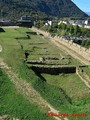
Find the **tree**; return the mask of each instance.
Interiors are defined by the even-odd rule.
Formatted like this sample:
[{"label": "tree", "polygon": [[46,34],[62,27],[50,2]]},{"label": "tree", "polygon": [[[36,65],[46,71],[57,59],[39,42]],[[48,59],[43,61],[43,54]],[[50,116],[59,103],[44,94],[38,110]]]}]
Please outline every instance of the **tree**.
[{"label": "tree", "polygon": [[57,27],[60,29],[61,29],[65,30],[67,26],[66,24],[62,23]]},{"label": "tree", "polygon": [[40,20],[40,26],[41,28],[44,24],[44,21],[42,20]]},{"label": "tree", "polygon": [[86,48],[90,48],[90,40],[86,40],[85,48],[86,46]]},{"label": "tree", "polygon": [[74,28],[72,24],[70,27],[70,30],[71,36],[74,32]]},{"label": "tree", "polygon": [[82,42],[82,46],[88,48],[90,48],[90,40],[83,40]]},{"label": "tree", "polygon": [[74,31],[74,35],[76,36],[80,36],[81,34],[81,30],[79,26],[77,26],[79,25],[75,26]]}]

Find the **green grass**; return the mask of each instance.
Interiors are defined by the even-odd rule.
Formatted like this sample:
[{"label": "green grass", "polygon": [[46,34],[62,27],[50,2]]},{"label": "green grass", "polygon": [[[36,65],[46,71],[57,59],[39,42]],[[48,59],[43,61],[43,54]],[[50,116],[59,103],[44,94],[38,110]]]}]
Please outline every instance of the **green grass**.
[{"label": "green grass", "polygon": [[64,74],[54,75],[46,74],[42,74],[42,75],[46,80],[48,84],[53,85],[57,87],[59,87],[63,89],[64,89],[68,96],[70,96],[71,99],[74,100],[78,98],[78,99],[82,99],[84,96],[88,96],[89,95],[88,92],[89,90],[84,84],[79,77],[75,74]]},{"label": "green grass", "polygon": [[0,69],[0,115],[8,115],[12,118],[19,118],[21,120],[51,120],[49,119],[53,120],[52,118],[48,118],[46,114],[41,111],[36,105],[32,104],[26,99],[21,95],[17,93],[17,92],[14,86],[10,81],[5,73]]},{"label": "green grass", "polygon": [[[65,75],[66,77],[62,76],[64,75],[56,76],[48,75],[44,74],[43,77],[46,78],[47,82],[44,82],[43,79],[37,77],[34,72],[30,69],[30,71],[26,70],[27,71],[28,71],[26,75],[27,75],[27,80],[31,82],[34,88],[38,91],[39,91],[43,98],[44,98],[51,104],[56,108],[59,110],[61,111],[59,112],[65,113],[65,112],[69,114],[75,113],[79,114],[77,113],[84,113],[88,114],[88,117],[79,118],[79,120],[86,120],[90,119],[89,113],[90,109],[90,102],[89,89],[87,88],[86,87],[83,82],[79,79],[77,75],[73,74]],[[78,120],[78,119],[71,117],[70,116],[70,120]],[[53,79],[58,78],[58,82],[53,81],[55,80]],[[60,83],[59,81],[60,79]],[[60,77],[61,76],[63,77]]]},{"label": "green grass", "polygon": [[[18,66],[23,62],[24,58],[24,50],[28,50],[33,52],[30,52],[30,56],[29,56],[28,60],[39,60],[40,57],[56,57],[61,59],[62,56],[67,57],[67,53],[61,50],[61,51],[48,40],[50,39],[44,38],[40,37],[42,36],[36,35],[38,36],[34,35],[30,35],[30,39],[16,39],[18,36],[18,38],[21,37],[26,37],[26,32],[30,31],[32,31],[27,28],[17,28],[13,29],[12,27],[12,29],[4,28],[5,32],[4,33],[0,33],[0,44],[2,45],[3,51],[0,55],[3,59],[4,57],[5,62],[14,69],[17,74],[18,72],[19,67]],[[66,59],[58,61],[51,61],[49,60],[45,62],[50,63],[52,63],[50,62],[57,64],[65,64],[69,61]],[[80,63],[76,60],[70,56],[71,59],[70,62],[71,65],[79,65]],[[30,45],[30,43],[45,43],[41,45]],[[21,49],[21,45],[23,46],[23,50]],[[43,55],[40,55],[41,54]]]},{"label": "green grass", "polygon": [[[87,120],[90,119],[89,113],[90,109],[90,101],[89,90],[79,78],[76,74],[59,75],[56,76],[52,75],[43,74],[43,76],[47,81],[48,82],[44,82],[43,79],[39,78],[30,68],[28,72],[27,66],[23,65],[22,68],[20,72],[21,77],[27,79],[29,83],[30,82],[31,82],[33,86],[41,95],[44,98],[51,104],[60,111],[60,112],[65,113],[65,112],[69,114],[76,113],[84,113],[88,114],[88,117],[79,118],[79,120],[83,120]],[[70,120],[74,120],[74,118],[72,117],[70,117]],[[58,82],[56,82],[56,78],[58,78]],[[78,119],[75,118],[75,120],[78,120]],[[24,68],[24,72],[23,70]],[[60,79],[60,83],[59,81]]]},{"label": "green grass", "polygon": [[[40,78],[30,69],[29,70],[23,61],[24,59],[24,50],[29,50],[33,52],[30,52],[29,60],[32,59],[40,59],[38,58],[42,56],[39,54],[49,54],[44,56],[46,57],[51,56],[51,57],[55,56],[56,57],[67,56],[67,53],[64,51],[60,50],[52,44],[50,43],[49,39],[44,38],[44,40],[41,36],[31,35],[30,34],[30,39],[15,39],[18,37],[26,37],[26,32],[30,31],[32,31],[26,28],[18,28],[16,29],[5,29],[6,32],[4,33],[0,33],[0,44],[2,45],[3,49],[2,53],[0,53],[0,57],[4,58],[4,60],[13,70],[18,76],[27,81],[32,83],[33,86],[43,97],[44,98],[56,108],[62,112],[73,113],[71,112],[78,113],[85,113],[89,114],[90,108],[90,98],[88,92],[89,91],[78,77],[76,74],[62,75],[60,75],[56,76],[43,74],[43,76],[46,80],[48,82],[45,82]],[[13,97],[14,93],[16,95],[15,100],[18,103],[15,103],[14,107],[10,109],[9,113],[14,116],[19,117],[23,117],[22,113],[28,117],[29,116],[28,113],[27,109],[30,109],[33,113],[31,114],[36,114],[33,110],[34,107],[30,107],[33,109],[31,110],[29,107],[25,108],[25,110],[22,109],[26,106],[33,106],[24,98],[15,92],[14,86],[11,85],[12,87],[11,91],[9,93],[9,97],[7,92],[4,97],[2,102],[2,106],[3,106],[5,102],[9,105],[6,105],[7,109],[8,108],[11,106],[13,106],[11,101],[14,100],[14,95]],[[71,65],[80,65],[80,62],[79,62],[70,56],[71,58]],[[45,44],[40,45],[34,44],[35,45],[30,45],[30,43],[41,43],[41,42]],[[85,118],[81,118],[80,120],[89,120],[90,118],[90,116],[89,116]],[[20,104],[20,103],[22,100],[24,104],[25,105],[21,104],[20,108],[18,108]],[[6,96],[11,100],[8,101],[6,102],[6,98],[5,96]],[[13,113],[12,111],[15,106],[17,107],[15,111]],[[5,111],[5,107],[4,106],[2,110]],[[40,115],[42,119],[43,120],[42,116],[43,112],[42,115],[40,112]],[[23,49],[21,49],[21,45],[23,45]],[[21,107],[22,111],[18,111]],[[74,120],[78,120],[73,118],[72,118],[69,120],[73,119]],[[32,117],[33,119],[30,120],[34,120],[33,115]],[[6,112],[6,113],[8,114],[7,110]],[[3,88],[0,89],[3,90]],[[37,112],[39,110],[38,108]],[[2,112],[3,114],[5,113],[3,112]],[[47,50],[48,52],[45,51]],[[10,95],[11,92],[11,97]]]},{"label": "green grass", "polygon": [[[58,64],[65,65],[80,65],[80,62],[76,60],[67,53],[66,52],[59,49],[55,46],[48,40],[46,39],[44,40],[38,37],[41,37],[39,36],[38,35],[36,41],[35,39],[31,37],[31,38],[30,42],[34,44],[32,45],[33,44],[29,45],[28,50],[33,51],[31,52],[30,53],[30,54],[28,58],[28,62],[30,60],[39,60],[40,57],[44,57],[47,58],[49,57],[54,58],[52,57],[57,58],[60,60],[48,60],[48,58],[45,62],[49,64],[50,63]],[[42,44],[37,44],[40,43],[40,40]],[[68,57],[69,55],[69,59]],[[65,59],[62,59],[63,58]]]},{"label": "green grass", "polygon": [[85,66],[87,67],[80,67],[83,71],[83,72],[89,76],[90,78],[90,66]]}]

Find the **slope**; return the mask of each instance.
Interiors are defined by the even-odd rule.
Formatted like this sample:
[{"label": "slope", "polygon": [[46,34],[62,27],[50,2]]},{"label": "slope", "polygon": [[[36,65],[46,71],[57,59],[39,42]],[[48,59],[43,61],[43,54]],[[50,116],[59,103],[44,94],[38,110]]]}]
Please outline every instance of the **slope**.
[{"label": "slope", "polygon": [[11,16],[15,16],[13,17],[17,16],[17,17],[21,15],[27,14],[31,15],[30,14],[35,16],[36,15],[38,14],[38,16],[41,15],[43,15],[44,18],[45,14],[48,15],[50,15],[60,17],[72,17],[70,16],[75,17],[87,17],[87,15],[83,12],[70,0],[55,0],[57,1],[51,0],[27,0],[21,1],[23,0],[1,0],[0,3],[0,8],[4,11],[2,12],[3,16],[7,16],[6,15],[10,17]]}]

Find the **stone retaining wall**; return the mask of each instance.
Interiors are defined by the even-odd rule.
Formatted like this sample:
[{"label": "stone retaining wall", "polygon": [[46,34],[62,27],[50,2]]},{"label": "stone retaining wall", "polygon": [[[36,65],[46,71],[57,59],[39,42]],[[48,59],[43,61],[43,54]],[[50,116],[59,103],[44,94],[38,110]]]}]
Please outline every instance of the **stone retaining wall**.
[{"label": "stone retaining wall", "polygon": [[85,48],[80,46],[80,45],[77,44],[72,42],[73,41],[69,41],[61,38],[57,36],[53,37],[52,38],[49,32],[46,32],[38,29],[39,32],[51,38],[56,40],[67,47],[79,54],[79,55],[83,57],[87,60],[90,61],[90,48],[88,49]]},{"label": "stone retaining wall", "polygon": [[53,74],[66,73],[66,74],[71,73],[76,73],[76,67],[72,66],[73,67],[47,67],[35,66],[30,67],[32,68],[32,70],[38,73],[42,73]]},{"label": "stone retaining wall", "polygon": [[85,48],[80,46],[80,45],[77,44],[72,42],[73,41],[69,41],[61,38],[55,37],[54,37],[58,42],[73,50],[74,51],[89,61],[90,61],[90,48],[88,49]]}]

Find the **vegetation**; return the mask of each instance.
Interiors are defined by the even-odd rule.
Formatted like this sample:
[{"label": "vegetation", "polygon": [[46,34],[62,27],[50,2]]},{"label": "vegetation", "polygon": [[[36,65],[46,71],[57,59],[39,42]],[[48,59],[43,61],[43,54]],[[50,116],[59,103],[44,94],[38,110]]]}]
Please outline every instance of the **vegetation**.
[{"label": "vegetation", "polygon": [[74,36],[81,37],[79,36],[86,37],[90,37],[90,29],[84,28],[78,27],[80,26],[75,26],[68,24],[67,25],[63,23],[59,24],[61,25],[55,24],[53,24],[50,28],[49,26],[48,30],[50,33],[54,33],[58,35],[72,36]]},{"label": "vegetation", "polygon": [[89,48],[90,48],[90,40],[84,40],[86,41],[82,41],[81,45],[84,47]]},{"label": "vegetation", "polygon": [[[36,28],[37,27],[43,30],[50,32],[50,34],[55,36],[56,35],[63,36],[78,37],[80,37],[78,39],[76,38],[77,39],[72,41],[84,47],[89,48],[90,48],[90,40],[89,39],[87,40],[85,39],[90,38],[90,29],[77,26],[75,26],[68,24],[67,25],[63,23],[59,24],[61,25],[55,24],[54,24],[51,26],[44,26],[44,24],[41,28],[40,26],[41,26],[40,22],[36,24]],[[83,38],[86,40],[79,40]]]},{"label": "vegetation", "polygon": [[[88,113],[89,111],[86,112],[82,110],[84,109],[86,105],[84,104],[88,104],[88,106],[90,106],[90,104],[87,103],[90,102],[88,100],[90,99],[88,95],[88,90],[90,90],[85,87],[85,86],[76,74],[66,74],[66,75],[64,74],[56,75],[42,74],[45,79],[46,79],[47,83],[51,86],[53,86],[53,94],[56,92],[54,92],[55,88],[54,87],[59,88],[59,90],[58,91],[56,97],[57,101],[55,104],[55,98],[53,101],[54,102],[53,105],[59,109],[63,108],[62,109],[62,110],[68,113],[73,113],[71,112],[78,113],[82,113],[80,112],[84,113],[82,112]],[[65,96],[67,96],[63,99],[63,103],[64,101],[65,103],[60,104],[59,102],[60,98],[62,98],[60,94],[61,93],[58,93],[60,90],[61,88],[61,90],[64,95]],[[66,99],[66,97],[69,102],[68,105],[65,101]],[[84,99],[84,94],[87,97],[85,98]],[[58,96],[60,95],[60,97],[58,100]],[[81,120],[84,119],[86,118],[81,118]],[[48,94],[47,92],[43,94]],[[52,102],[50,99],[48,100],[51,102]],[[89,108],[85,108],[88,110],[89,110]],[[47,99],[49,98],[47,95]],[[50,96],[53,97],[53,96],[54,95]],[[72,119],[74,119],[73,117]],[[49,93],[49,90],[48,91]]]},{"label": "vegetation", "polygon": [[21,120],[23,119],[24,120],[31,120],[29,119],[34,120],[38,119],[41,120],[51,120],[49,119],[53,120],[52,118],[48,118],[37,106],[31,103],[26,99],[18,93],[17,92],[14,86],[8,78],[6,74],[0,69],[0,116],[3,115],[7,115],[11,118],[17,118]]},{"label": "vegetation", "polygon": [[5,32],[2,27],[1,29],[0,27],[0,32]]},{"label": "vegetation", "polygon": [[90,79],[90,66],[83,66],[85,67],[81,67],[79,68],[84,71],[82,72],[87,75],[85,76],[88,76],[88,79]]},{"label": "vegetation", "polygon": [[[89,115],[86,117],[81,117],[80,120],[86,120],[90,119],[89,113],[90,109],[90,103],[89,90],[80,79],[76,74],[62,74],[55,76],[50,75],[46,74],[38,75],[30,68],[30,69],[27,68],[27,64],[24,61],[25,56],[24,55],[25,50],[29,51],[31,56],[31,58],[29,55],[29,59],[33,59],[34,55],[36,59],[38,53],[39,54],[43,54],[45,51],[46,46],[48,49],[48,53],[52,55],[58,55],[58,51],[60,55],[64,55],[68,54],[61,50],[59,50],[55,47],[49,41],[49,39],[43,37],[43,36],[31,34],[32,30],[25,28],[20,28],[10,29],[6,28],[4,33],[0,33],[0,45],[1,43],[3,50],[1,54],[0,52],[0,58],[1,56],[4,60],[19,77],[28,82],[32,83],[33,86],[42,96],[44,98],[53,106],[59,110],[63,113],[65,112],[71,114],[72,112],[75,113],[85,113]],[[2,76],[2,71],[0,74],[1,74],[0,79],[2,84],[6,79],[7,82],[3,84],[3,85],[0,90],[5,91],[0,93],[1,95],[2,100],[0,104],[1,109],[0,114],[9,114],[14,117],[18,118],[22,118],[24,120],[28,120],[28,118],[32,120],[40,119],[41,120],[45,119],[47,120],[51,118],[47,118],[45,114],[33,105],[26,100],[26,99],[16,92],[16,90],[5,74],[3,72],[3,79]],[[70,116],[70,120],[78,120],[77,116],[76,118],[71,117]],[[30,36],[28,39],[26,32],[30,33],[29,36]],[[74,59],[72,58],[74,62],[71,63],[76,65],[76,64]],[[77,65],[81,64],[77,60]],[[36,43],[45,43],[40,45]],[[8,98],[8,102],[7,100],[6,98]],[[30,111],[32,111],[31,115]]]},{"label": "vegetation", "polygon": [[[0,3],[0,7],[2,16],[6,17],[6,16],[13,19],[14,20],[16,18],[20,17],[21,15],[25,15],[27,14],[35,17],[36,18],[48,18],[49,15],[60,17],[79,17],[83,18],[84,17],[88,17],[88,15],[87,15],[83,12],[71,1],[68,2],[67,0],[59,0],[55,1],[49,0],[50,1],[46,0],[23,0],[25,1],[19,0],[3,0],[3,1],[1,0]],[[8,11],[10,12],[7,12]]]}]

